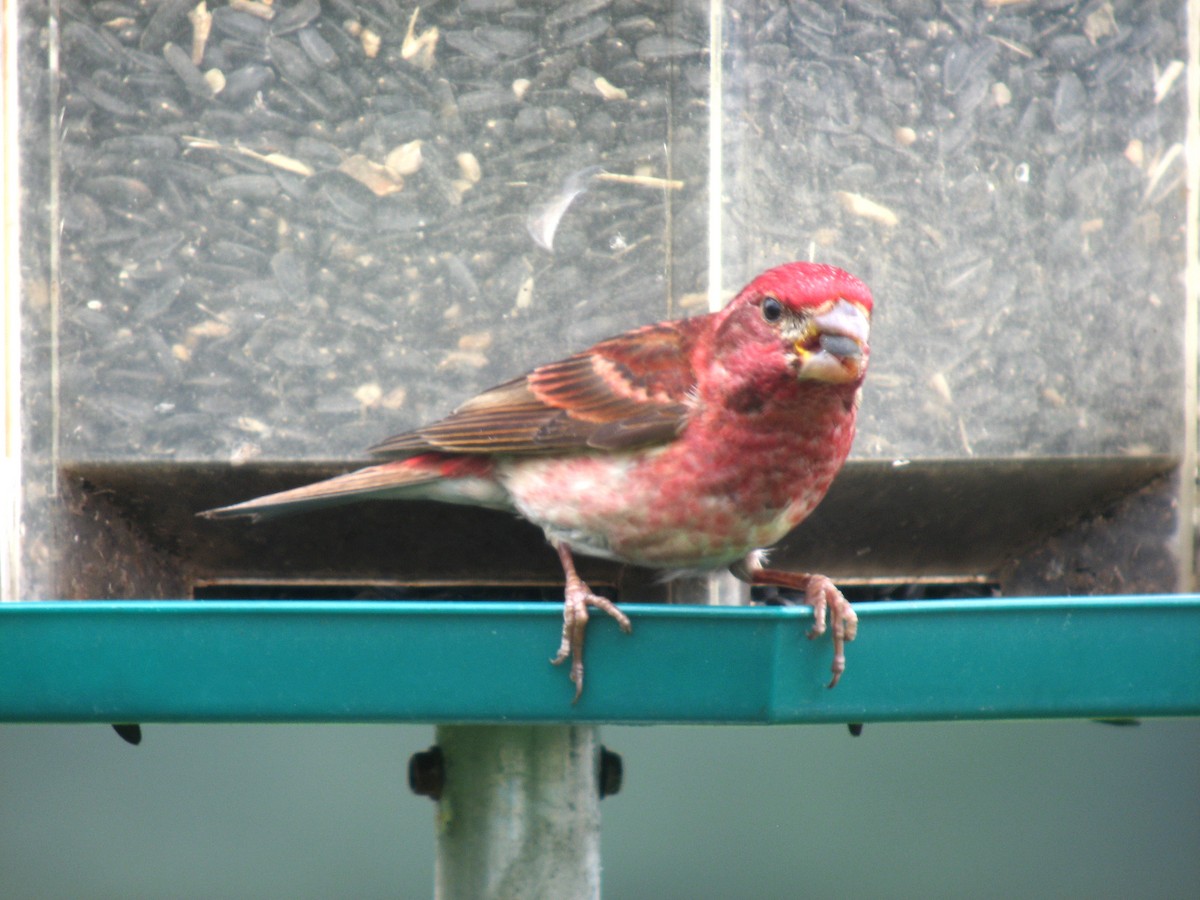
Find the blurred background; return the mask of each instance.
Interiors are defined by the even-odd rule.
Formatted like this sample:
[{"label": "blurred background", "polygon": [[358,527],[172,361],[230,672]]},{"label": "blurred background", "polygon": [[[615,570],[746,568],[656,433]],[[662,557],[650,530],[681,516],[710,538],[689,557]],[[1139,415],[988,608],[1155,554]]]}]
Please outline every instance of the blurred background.
[{"label": "blurred background", "polygon": [[[624,787],[601,802],[603,896],[617,898],[904,897],[1191,897],[1200,881],[1200,722],[1151,720],[1136,728],[1081,722],[870,724],[856,740],[842,726],[601,728],[602,742],[624,758]],[[0,876],[6,897],[428,897],[432,894],[435,806],[406,786],[407,756],[432,744],[433,728],[415,726],[147,726],[141,747],[127,747],[105,726],[8,726],[0,727]]]}]

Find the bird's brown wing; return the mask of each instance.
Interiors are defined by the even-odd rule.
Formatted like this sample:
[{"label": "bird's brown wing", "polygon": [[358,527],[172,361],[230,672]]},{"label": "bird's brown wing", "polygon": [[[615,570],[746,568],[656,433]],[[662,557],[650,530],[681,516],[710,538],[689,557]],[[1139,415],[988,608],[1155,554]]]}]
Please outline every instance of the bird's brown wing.
[{"label": "bird's brown wing", "polygon": [[590,449],[619,450],[665,442],[676,436],[684,423],[695,380],[691,357],[696,340],[707,324],[707,316],[648,326],[605,340],[587,351],[541,367],[472,398],[442,420],[389,439],[370,449],[377,455],[400,456],[429,451],[493,454],[533,454]]}]

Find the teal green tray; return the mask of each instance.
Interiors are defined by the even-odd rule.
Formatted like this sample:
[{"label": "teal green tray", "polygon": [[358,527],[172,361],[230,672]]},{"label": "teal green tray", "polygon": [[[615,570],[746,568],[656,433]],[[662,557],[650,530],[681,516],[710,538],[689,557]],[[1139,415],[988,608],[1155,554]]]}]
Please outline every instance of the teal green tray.
[{"label": "teal green tray", "polygon": [[831,640],[807,641],[809,609],[625,605],[635,630],[624,636],[606,616],[595,615],[588,629],[586,691],[575,705],[566,671],[547,662],[558,643],[562,618],[558,604],[519,602],[100,601],[0,603],[0,722],[512,722],[777,723],[1065,717],[1175,716],[1200,714],[1200,596],[1140,597],[859,603],[859,639],[847,647],[847,671],[838,687],[828,691]]}]

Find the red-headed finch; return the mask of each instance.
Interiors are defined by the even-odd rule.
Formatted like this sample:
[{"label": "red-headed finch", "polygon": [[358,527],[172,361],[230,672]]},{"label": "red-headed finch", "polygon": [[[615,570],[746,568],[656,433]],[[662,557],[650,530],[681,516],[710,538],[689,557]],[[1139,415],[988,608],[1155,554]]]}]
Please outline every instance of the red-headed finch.
[{"label": "red-headed finch", "polygon": [[593,593],[576,572],[572,555],[579,553],[665,570],[671,575],[729,568],[744,581],[801,590],[816,614],[810,638],[824,633],[828,614],[835,644],[831,688],[844,670],[844,642],[854,639],[858,617],[826,576],[767,569],[761,549],[780,540],[818,505],[849,453],[869,354],[870,292],[861,281],[833,266],[794,262],[762,272],[720,312],[637,328],[479,394],[441,420],[387,440],[370,449],[382,462],[335,478],[203,513],[212,519],[246,515],[258,518],[365,499],[429,499],[513,511],[541,527],[560,558],[566,579],[563,633],[555,664],[570,658],[577,700],[583,685],[583,645],[589,605],[608,613],[628,633],[630,621],[612,602]]}]

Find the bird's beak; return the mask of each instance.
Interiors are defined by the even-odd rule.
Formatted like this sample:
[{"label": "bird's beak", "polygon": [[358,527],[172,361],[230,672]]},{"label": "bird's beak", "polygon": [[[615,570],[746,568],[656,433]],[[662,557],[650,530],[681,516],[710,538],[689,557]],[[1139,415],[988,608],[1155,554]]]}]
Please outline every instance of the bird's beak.
[{"label": "bird's beak", "polygon": [[803,334],[795,338],[793,345],[799,361],[798,377],[805,380],[818,380],[838,384],[858,381],[865,372],[868,357],[869,315],[863,307],[844,299],[838,299],[819,310],[808,321]]}]

